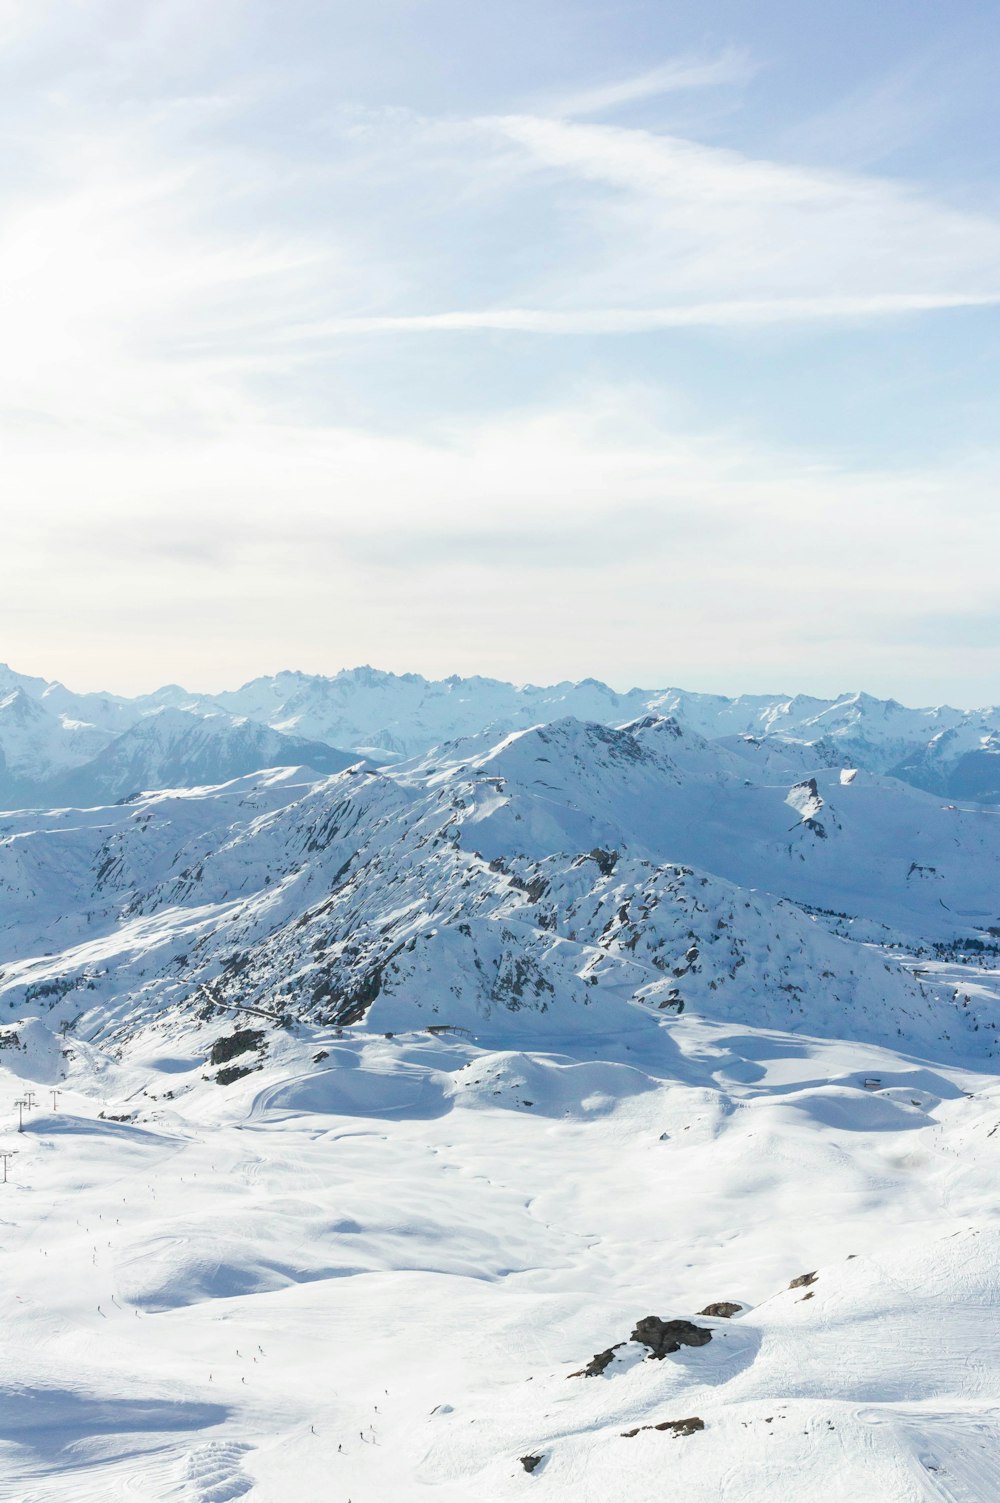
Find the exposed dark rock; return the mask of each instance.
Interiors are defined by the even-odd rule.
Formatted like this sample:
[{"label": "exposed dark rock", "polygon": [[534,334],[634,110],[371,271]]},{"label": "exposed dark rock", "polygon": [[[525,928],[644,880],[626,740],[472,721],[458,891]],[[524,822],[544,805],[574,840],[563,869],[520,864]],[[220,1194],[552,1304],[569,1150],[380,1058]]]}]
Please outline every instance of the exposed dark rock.
[{"label": "exposed dark rock", "polygon": [[[520,1011],[527,993],[541,1000],[546,992],[554,996],[555,988],[533,958],[507,950],[497,964],[497,973],[491,992],[491,1000],[503,1003],[512,1012]],[[543,1012],[547,1010],[548,1004],[543,999],[537,1009]],[[512,935],[504,935],[508,939],[513,939]]]},{"label": "exposed dark rock", "polygon": [[615,1352],[625,1345],[624,1341],[594,1355],[589,1363],[583,1368],[568,1375],[569,1377],[586,1376],[598,1376],[602,1374],[613,1360]]},{"label": "exposed dark rock", "polygon": [[743,1308],[741,1303],[723,1301],[710,1304],[698,1312],[702,1316],[713,1318],[730,1318],[738,1314]]},{"label": "exposed dark rock", "polygon": [[638,1321],[629,1339],[649,1347],[653,1357],[659,1359],[680,1349],[682,1345],[699,1347],[711,1341],[712,1333],[710,1329],[697,1326],[690,1321],[682,1320],[665,1321],[658,1316],[647,1316]]},{"label": "exposed dark rock", "polygon": [[603,876],[610,876],[613,872],[618,860],[618,852],[605,850],[601,848],[594,848],[589,854],[589,858],[596,862]]},{"label": "exposed dark rock", "polygon": [[813,1271],[794,1278],[790,1283],[788,1289],[794,1289],[804,1287],[816,1282],[818,1275],[816,1271]]},{"label": "exposed dark rock", "polygon": [[232,1065],[220,1069],[215,1078],[216,1083],[225,1086],[253,1072],[256,1067]]},{"label": "exposed dark rock", "polygon": [[329,1057],[329,1051],[323,1050],[322,1049],[313,1056],[313,1062],[318,1063]]},{"label": "exposed dark rock", "polygon": [[526,1472],[531,1473],[538,1467],[543,1458],[541,1454],[529,1454],[518,1458]]},{"label": "exposed dark rock", "polygon": [[678,1436],[684,1436],[692,1434],[705,1428],[704,1421],[699,1417],[693,1416],[679,1420],[662,1422],[654,1425],[654,1429],[662,1431],[669,1431]]},{"label": "exposed dark rock", "polygon": [[219,1065],[240,1054],[261,1048],[265,1041],[265,1034],[262,1030],[237,1029],[233,1034],[216,1039],[212,1046],[209,1056],[209,1064]]},{"label": "exposed dark rock", "polygon": [[705,1429],[704,1421],[699,1417],[693,1416],[684,1419],[660,1422],[652,1425],[640,1426],[625,1432],[621,1432],[623,1438],[632,1438],[642,1431],[653,1430],[670,1433],[676,1436],[686,1436]]},{"label": "exposed dark rock", "polygon": [[[685,1320],[665,1321],[656,1316],[647,1316],[638,1321],[631,1334],[630,1340],[649,1348],[651,1356],[659,1359],[680,1349],[682,1345],[697,1347],[707,1344],[712,1338],[712,1331]],[[620,1342],[596,1354],[586,1366],[568,1375],[570,1377],[587,1376],[601,1376],[610,1365],[616,1352],[625,1346],[626,1342]],[[741,1306],[726,1307],[738,1311]]]}]

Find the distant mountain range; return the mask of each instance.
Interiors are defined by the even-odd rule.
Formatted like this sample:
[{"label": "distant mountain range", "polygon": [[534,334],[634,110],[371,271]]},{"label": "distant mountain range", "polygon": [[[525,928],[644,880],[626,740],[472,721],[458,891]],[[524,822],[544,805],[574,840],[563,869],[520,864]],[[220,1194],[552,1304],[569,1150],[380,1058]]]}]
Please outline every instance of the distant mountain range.
[{"label": "distant mountain range", "polygon": [[[943,807],[935,798],[872,774],[806,765],[806,749],[789,742],[784,766],[767,740],[709,741],[670,718],[648,715],[620,730],[568,717],[494,740],[491,732],[445,745],[406,766],[382,771],[363,761],[329,777],[285,769],[192,790],[139,795],[111,808],[13,812],[0,817],[1,999],[17,1011],[37,1000],[52,1024],[79,1017],[85,1037],[114,1038],[157,1026],[157,1020],[236,1006],[335,1026],[366,1020],[387,1031],[433,1025],[576,1033],[617,1029],[633,1007],[651,1014],[693,1006],[701,1016],[887,1042],[904,1032],[912,1049],[993,1052],[995,1036],[989,1009],[958,1002],[949,984],[929,988],[876,951],[878,945],[972,942],[992,946],[1000,935],[1000,860],[995,815]],[[174,725],[159,714],[135,729]]]},{"label": "distant mountain range", "polygon": [[967,711],[944,706],[914,710],[858,692],[827,699],[806,696],[746,695],[731,698],[673,689],[615,691],[593,678],[540,688],[478,677],[436,680],[360,667],[328,677],[289,671],[253,680],[238,689],[207,697],[174,685],[134,698],[104,693],[81,693],[0,666],[0,801],[10,806],[111,802],[145,789],[218,783],[267,766],[306,766],[320,773],[336,772],[362,756],[386,765],[422,756],[435,745],[485,733],[494,737],[564,717],[616,727],[650,714],[668,718],[707,739],[731,745],[751,737],[788,758],[793,747],[807,748],[809,765],[850,766],[896,778],[946,798],[1000,804],[1000,706]]}]

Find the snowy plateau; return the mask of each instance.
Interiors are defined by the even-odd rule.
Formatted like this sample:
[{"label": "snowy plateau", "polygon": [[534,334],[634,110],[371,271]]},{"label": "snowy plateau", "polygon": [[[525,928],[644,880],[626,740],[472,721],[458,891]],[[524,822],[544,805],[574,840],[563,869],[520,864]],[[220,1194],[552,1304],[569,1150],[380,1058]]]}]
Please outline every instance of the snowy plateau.
[{"label": "snowy plateau", "polygon": [[533,1499],[557,1503],[999,1503],[1000,1482],[1000,710],[913,709],[853,692],[834,699],[611,689],[593,680],[547,688],[354,670],[329,678],[284,672],[211,697],[172,686],[141,698],[87,694],[0,667],[0,1224],[4,1357],[0,1377],[0,1498],[11,1503],[395,1503]]}]

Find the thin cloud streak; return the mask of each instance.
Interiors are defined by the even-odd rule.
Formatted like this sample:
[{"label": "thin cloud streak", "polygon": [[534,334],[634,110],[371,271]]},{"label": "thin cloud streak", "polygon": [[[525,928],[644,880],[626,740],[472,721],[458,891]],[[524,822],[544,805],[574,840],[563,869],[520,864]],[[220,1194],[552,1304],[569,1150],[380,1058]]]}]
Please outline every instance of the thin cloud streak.
[{"label": "thin cloud streak", "polygon": [[735,49],[728,49],[715,58],[692,55],[675,58],[655,68],[636,75],[552,98],[542,112],[564,118],[604,113],[626,105],[676,92],[703,89],[748,82],[759,71],[747,52]]},{"label": "thin cloud streak", "polygon": [[[825,296],[832,286],[839,296],[863,298],[887,294],[988,296],[1000,290],[1000,221],[991,215],[955,209],[909,183],[864,174],[816,170],[646,130],[519,116],[482,119],[478,129],[521,148],[536,171],[557,174],[578,185],[578,232],[571,278],[562,267],[553,285],[574,287],[578,304],[589,300],[598,306],[671,303]],[[540,297],[537,301],[556,306],[561,298]]]},{"label": "thin cloud streak", "polygon": [[518,308],[445,311],[429,314],[361,316],[290,328],[286,333],[295,344],[357,334],[492,331],[550,335],[630,334],[702,327],[745,327],[899,316],[967,307],[986,307],[1000,305],[1000,291],[986,294],[876,294],[865,296],[726,301],[664,308],[559,310]]}]

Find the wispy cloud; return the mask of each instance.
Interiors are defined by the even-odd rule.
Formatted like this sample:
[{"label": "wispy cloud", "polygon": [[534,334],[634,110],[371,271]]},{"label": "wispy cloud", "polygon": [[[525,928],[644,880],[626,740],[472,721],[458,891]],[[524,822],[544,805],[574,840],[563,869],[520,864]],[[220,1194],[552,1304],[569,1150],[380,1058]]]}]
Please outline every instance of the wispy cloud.
[{"label": "wispy cloud", "polygon": [[869,175],[811,169],[643,130],[516,116],[482,122],[482,128],[518,145],[537,168],[598,190],[578,198],[579,258],[571,277],[575,300],[624,306],[641,301],[650,304],[686,300],[738,301],[766,296],[812,301],[820,296],[872,299],[875,312],[887,294],[979,300],[1000,291],[1000,219],[951,208],[915,186]]},{"label": "wispy cloud", "polygon": [[[443,156],[451,180],[476,182],[475,195],[441,214],[457,213],[465,234],[473,233],[468,214],[487,221],[499,204],[526,215],[513,275],[503,279],[492,302],[443,303],[433,279],[393,297],[394,306],[314,316],[308,324],[291,320],[276,334],[274,348],[305,350],[346,335],[492,332],[593,336],[703,328],[749,329],[774,325],[835,325],[993,305],[1000,301],[1000,219],[949,206],[918,186],[875,175],[803,167],[641,129],[523,115],[444,123],[407,120],[408,166],[418,174],[422,142],[440,171]],[[471,291],[481,279],[466,262],[464,284]]]},{"label": "wispy cloud", "polygon": [[[0,288],[6,304],[0,404],[14,424],[39,422],[94,427],[190,422],[196,430],[252,409],[264,378],[276,389],[289,370],[345,337],[498,332],[599,337],[637,332],[852,323],[995,304],[1000,294],[1000,223],[991,216],[953,209],[916,187],[866,174],[810,169],[647,130],[534,114],[436,120],[402,111],[341,110],[323,115],[324,154],[297,162],[292,140],[266,152],[235,124],[268,100],[220,92],[125,106],[117,122],[57,111],[22,142],[24,160],[1,214]],[[683,58],[607,89],[607,100],[654,88],[690,88],[739,76],[749,63],[735,51],[710,59]]]},{"label": "wispy cloud", "polygon": [[456,310],[430,314],[357,316],[285,328],[277,339],[286,338],[296,346],[356,334],[454,333],[486,331],[552,335],[614,335],[696,328],[750,328],[770,325],[857,321],[970,307],[988,307],[1000,304],[1000,292],[980,294],[883,294],[707,302],[669,307],[578,309],[509,308]]},{"label": "wispy cloud", "polygon": [[564,118],[608,113],[623,106],[668,94],[745,83],[755,76],[758,69],[747,51],[731,48],[713,57],[692,54],[674,58],[656,67],[631,76],[555,96],[544,102],[544,113]]},{"label": "wispy cloud", "polygon": [[30,192],[10,193],[0,216],[0,299],[3,305],[4,359],[0,366],[0,408],[8,425],[55,424],[93,433],[188,421],[199,427],[246,409],[245,379],[257,368],[251,340],[289,318],[304,318],[336,276],[349,280],[336,243],[263,225],[251,230],[225,217],[227,197],[238,211],[243,190],[224,154],[156,150],[148,117],[133,113],[130,135],[123,141],[94,126],[71,140],[60,134],[46,134],[30,142]]}]

